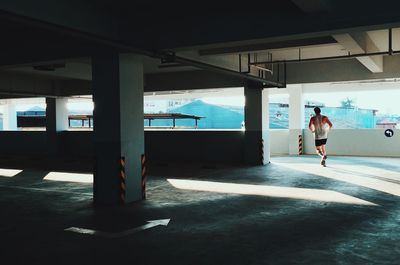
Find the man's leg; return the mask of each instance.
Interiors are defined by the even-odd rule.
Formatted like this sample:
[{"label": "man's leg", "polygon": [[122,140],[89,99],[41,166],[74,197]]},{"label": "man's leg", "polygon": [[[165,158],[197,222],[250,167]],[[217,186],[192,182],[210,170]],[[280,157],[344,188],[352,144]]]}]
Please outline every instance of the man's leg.
[{"label": "man's leg", "polygon": [[316,146],[316,153],[320,156],[322,157],[323,156],[323,152],[321,148],[321,146]]},{"label": "man's leg", "polygon": [[326,157],[326,146],[325,145],[321,145],[321,151],[324,157],[325,155]]},{"label": "man's leg", "polygon": [[326,147],[325,145],[321,145],[321,149],[322,155],[321,165],[326,166],[327,153],[326,152]]}]

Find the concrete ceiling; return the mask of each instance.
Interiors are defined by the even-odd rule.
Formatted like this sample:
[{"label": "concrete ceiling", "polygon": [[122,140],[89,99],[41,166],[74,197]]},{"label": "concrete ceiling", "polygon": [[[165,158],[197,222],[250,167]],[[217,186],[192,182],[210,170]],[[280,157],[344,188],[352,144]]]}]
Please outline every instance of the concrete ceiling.
[{"label": "concrete ceiling", "polygon": [[[362,7],[357,3],[339,0],[285,0],[265,1],[261,6],[247,5],[218,7],[214,4],[211,10],[207,4],[186,7],[169,2],[159,5],[118,0],[80,1],[61,0],[56,3],[45,0],[36,0],[34,6],[30,1],[18,0],[5,0],[0,3],[0,32],[3,38],[0,67],[0,71],[9,71],[41,76],[51,79],[64,79],[91,80],[90,56],[112,49],[121,52],[137,52],[152,56],[143,56],[143,61],[145,74],[152,77],[170,74],[190,72],[202,69],[202,65],[178,62],[164,63],[155,55],[166,52],[172,52],[181,57],[236,72],[239,68],[239,55],[243,56],[242,70],[247,67],[247,55],[250,54],[252,61],[281,60],[292,60],[345,55],[349,54],[381,51],[386,51],[388,47],[388,28],[400,25],[395,1],[364,1]],[[385,69],[384,55],[378,57],[358,58],[359,64],[372,73],[383,73]],[[393,29],[393,50],[400,50],[400,29]],[[252,66],[249,75],[257,75],[258,69]],[[53,69],[42,69],[51,64],[59,65]],[[386,8],[390,2],[392,8]],[[75,19],[70,19],[73,13]]]},{"label": "concrete ceiling", "polygon": [[[322,38],[315,38],[294,40],[277,42],[268,42],[244,46],[233,46],[219,47],[212,49],[207,49],[197,48],[191,50],[187,49],[182,50],[178,49],[175,51],[178,55],[211,64],[235,70],[239,67],[238,55],[243,55],[243,64],[246,64],[246,58],[249,53],[253,59],[255,55],[259,61],[268,60],[268,54],[272,55],[272,60],[292,60],[325,57],[348,55],[349,50],[330,36]],[[3,66],[2,70],[20,72],[57,78],[87,80],[91,80],[91,61],[89,56],[82,58],[72,58],[64,60],[58,60],[50,62],[34,63],[18,66]],[[141,56],[144,66],[144,70],[146,74],[155,73],[162,73],[177,72],[199,70],[199,68],[187,65],[176,63],[161,63],[160,59],[143,56]],[[376,44],[378,51],[383,52],[388,50],[388,29],[363,32]],[[400,50],[400,29],[397,28],[393,30],[393,49],[396,51]],[[52,70],[37,69],[39,66],[52,65],[54,64],[59,65]]]}]

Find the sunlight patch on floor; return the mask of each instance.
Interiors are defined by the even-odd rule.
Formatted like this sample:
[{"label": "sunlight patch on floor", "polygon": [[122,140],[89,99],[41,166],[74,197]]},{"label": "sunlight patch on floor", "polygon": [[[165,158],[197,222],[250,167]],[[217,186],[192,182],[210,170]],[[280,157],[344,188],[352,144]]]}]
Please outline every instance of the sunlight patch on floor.
[{"label": "sunlight patch on floor", "polygon": [[[365,168],[359,168],[355,165],[351,167],[351,171],[346,171],[342,169],[349,169],[349,165],[343,165],[337,164],[323,168],[320,165],[308,163],[292,163],[274,162],[274,164],[290,169],[299,171],[310,174],[345,182],[368,188],[398,196],[400,196],[400,184],[398,184],[380,179],[375,178],[371,176],[366,176]],[[367,174],[369,174],[373,171],[371,171]],[[393,178],[392,174],[390,177]]]},{"label": "sunlight patch on floor", "polygon": [[93,174],[81,174],[77,173],[59,172],[50,172],[45,176],[44,180],[61,181],[73,182],[88,183],[93,183]]},{"label": "sunlight patch on floor", "polygon": [[269,197],[282,198],[307,200],[329,202],[348,204],[365,205],[376,206],[376,204],[351,196],[334,191],[328,190],[287,187],[241,184],[191,180],[173,179],[168,179],[168,182],[176,188],[187,190],[202,191],[248,195],[256,195]]},{"label": "sunlight patch on floor", "polygon": [[0,177],[13,177],[22,172],[24,170],[14,169],[6,169],[0,168]]},{"label": "sunlight patch on floor", "polygon": [[346,165],[338,164],[340,165],[336,165],[332,166],[332,168],[336,168],[346,170],[350,172],[350,173],[361,174],[368,177],[373,177],[384,178],[388,180],[396,181],[400,182],[400,172],[369,166],[361,165]]}]

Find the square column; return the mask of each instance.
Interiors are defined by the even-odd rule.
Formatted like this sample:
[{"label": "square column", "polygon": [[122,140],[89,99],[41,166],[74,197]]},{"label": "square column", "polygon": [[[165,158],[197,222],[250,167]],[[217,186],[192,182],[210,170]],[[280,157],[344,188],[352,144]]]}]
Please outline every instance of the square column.
[{"label": "square column", "polygon": [[304,100],[302,88],[302,85],[293,85],[288,88],[289,94],[289,155],[299,155],[299,135],[303,136],[304,125],[305,121],[304,112]]},{"label": "square column", "polygon": [[17,116],[16,107],[15,103],[8,99],[6,104],[2,106],[3,120],[3,130],[17,130]]},{"label": "square column", "polygon": [[46,98],[46,124],[47,144],[48,152],[51,156],[57,154],[58,150],[57,133],[59,132],[68,130],[68,115],[67,102],[67,98]]},{"label": "square column", "polygon": [[270,162],[269,114],[269,103],[268,92],[265,88],[264,91],[260,83],[247,81],[244,91],[245,95],[245,135],[244,158],[245,163],[251,165],[264,165]]},{"label": "square column", "polygon": [[92,71],[93,79],[92,83],[94,107],[94,133],[95,155],[94,190],[94,203],[99,204],[105,204],[112,205],[142,200],[142,180],[141,157],[144,153],[144,125],[143,120],[144,116],[143,103],[143,66],[139,59],[132,55],[124,55],[112,52],[106,52],[92,57]]},{"label": "square column", "polygon": [[60,97],[62,98],[46,98],[46,131],[56,133],[54,132],[58,132],[68,130],[68,115],[67,102],[68,102],[67,98],[66,98]]},{"label": "square column", "polygon": [[61,98],[56,98],[56,130],[57,132],[61,131],[65,131],[69,129],[68,120],[68,109],[67,107],[68,99],[63,97],[59,97]]}]

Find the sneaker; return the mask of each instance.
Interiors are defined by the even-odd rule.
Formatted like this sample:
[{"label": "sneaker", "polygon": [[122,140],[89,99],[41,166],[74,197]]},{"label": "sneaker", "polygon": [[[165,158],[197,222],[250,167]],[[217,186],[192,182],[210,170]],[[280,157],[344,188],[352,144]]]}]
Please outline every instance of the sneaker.
[{"label": "sneaker", "polygon": [[326,167],[326,162],[323,158],[321,161],[321,165],[324,167]]}]

